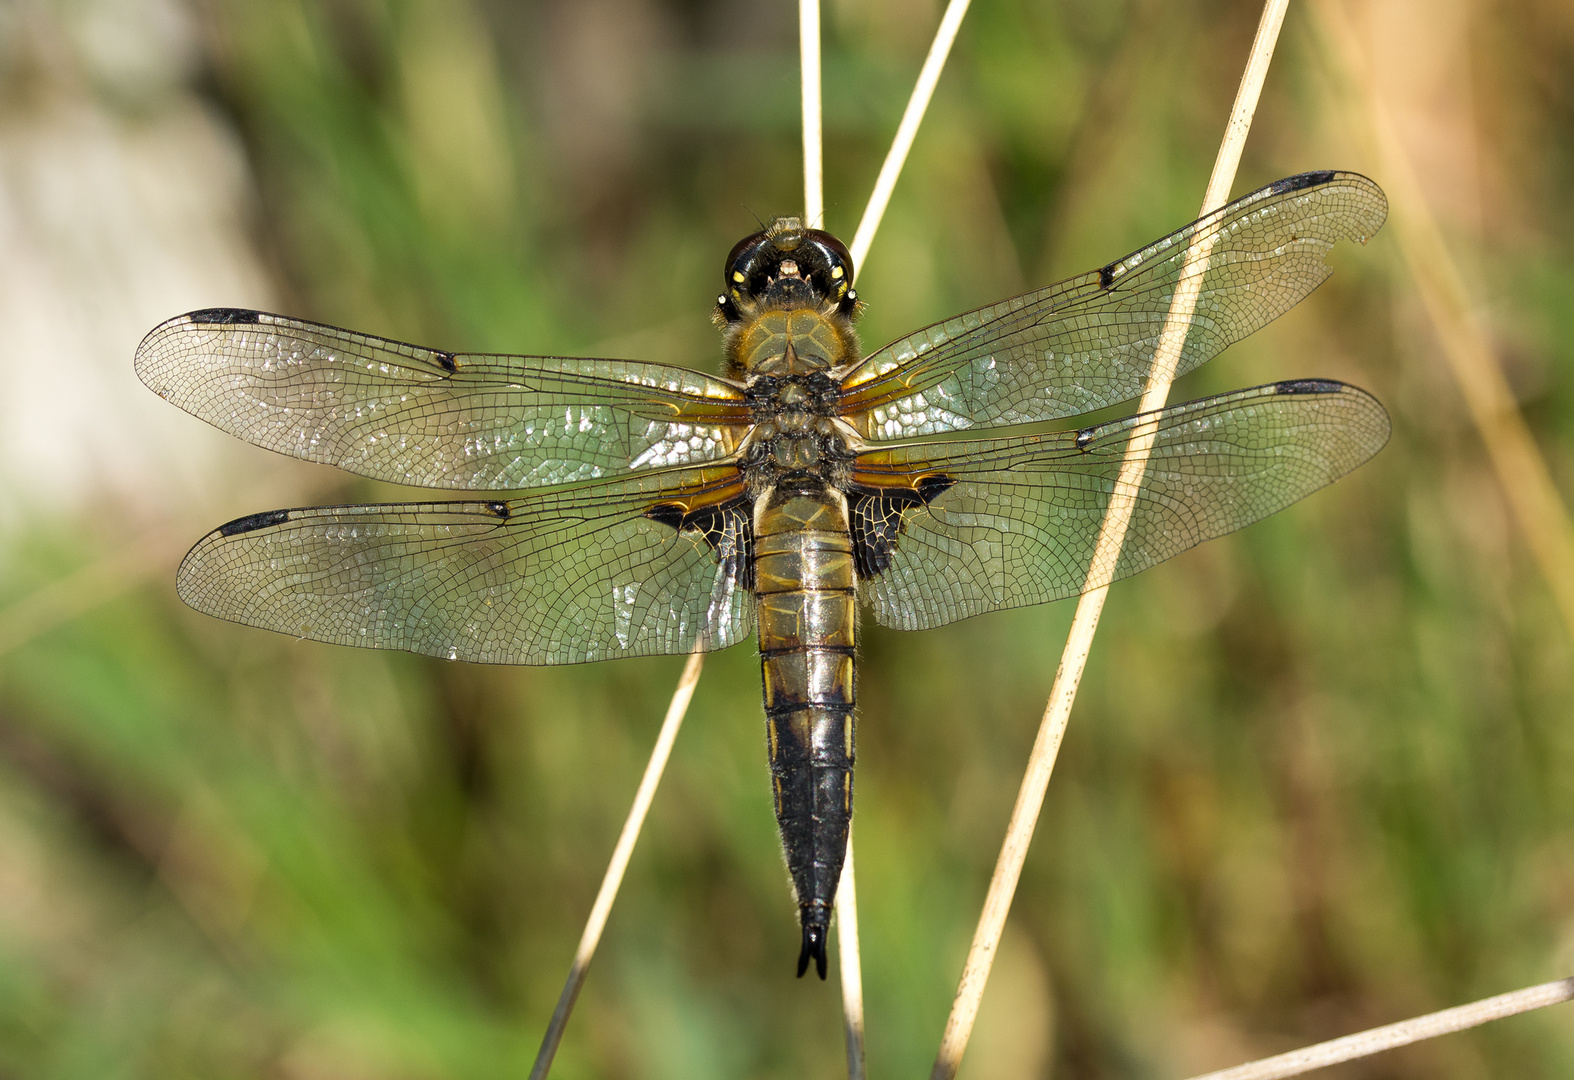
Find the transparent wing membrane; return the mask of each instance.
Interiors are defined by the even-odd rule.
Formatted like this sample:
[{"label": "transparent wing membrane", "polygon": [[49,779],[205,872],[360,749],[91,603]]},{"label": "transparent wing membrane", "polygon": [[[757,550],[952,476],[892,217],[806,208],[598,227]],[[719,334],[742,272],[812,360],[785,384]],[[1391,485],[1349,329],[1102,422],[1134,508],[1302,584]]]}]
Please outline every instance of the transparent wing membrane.
[{"label": "transparent wing membrane", "polygon": [[714,499],[728,492],[736,470],[680,470],[674,473],[600,482],[503,501],[466,501],[277,510],[232,522],[203,538],[183,560],[176,582],[181,598],[200,611],[241,623],[335,644],[400,649],[453,659],[492,663],[558,664],[726,647],[753,632],[753,597],[740,585],[745,525],[712,515],[708,530],[682,529],[649,517],[650,507],[688,498]]},{"label": "transparent wing membrane", "polygon": [[1356,468],[1384,446],[1390,431],[1388,416],[1376,399],[1356,388],[1327,380],[1300,380],[1235,392],[1073,432],[978,441],[912,444],[867,452],[855,464],[855,479],[890,484],[896,476],[943,478],[952,482],[926,505],[912,504],[903,513],[902,530],[885,573],[865,584],[864,594],[880,624],[908,630],[931,628],[978,614],[1061,599],[1083,591],[1101,527],[1130,437],[1141,424],[1156,424],[1156,439],[1117,566],[1099,568],[1094,584],[1125,578],[1194,546],[1275,513]]},{"label": "transparent wing membrane", "polygon": [[[1191,243],[1206,235],[1213,245],[1179,371],[1188,371],[1292,307],[1329,275],[1325,255],[1339,239],[1365,241],[1384,221],[1387,203],[1375,183],[1355,174],[1322,171],[1277,181],[1127,257],[1083,276],[960,316],[898,340],[842,373],[841,393],[773,377],[740,384],[673,367],[631,361],[448,353],[246,309],[209,309],[174,318],[151,331],[136,353],[138,375],[170,402],[256,445],[385,481],[454,490],[523,492],[510,498],[275,511],[234,521],[200,540],[179,569],[179,592],[192,606],[216,616],[316,640],[496,663],[551,664],[721,648],[753,632],[751,508],[762,492],[789,481],[846,486],[864,597],[884,625],[917,630],[998,609],[1048,602],[1082,591],[1131,433],[1150,425],[1157,435],[1118,564],[1093,569],[1094,582],[1118,579],[1279,510],[1355,468],[1384,445],[1390,426],[1381,405],[1361,390],[1323,379],[1281,382],[1072,432],[962,440],[904,441],[979,426],[1041,422],[1104,407],[1141,391]],[[820,446],[806,435],[832,410],[871,441],[848,448]],[[846,449],[858,450],[849,479],[828,464]]]},{"label": "transparent wing membrane", "polygon": [[633,469],[703,464],[731,454],[750,415],[738,386],[685,369],[638,362],[596,359],[453,354],[275,315],[241,309],[212,309],[175,317],[151,331],[136,351],[136,370],[146,384],[170,402],[231,434],[277,452],[393,483],[461,490],[505,490],[569,483]]},{"label": "transparent wing membrane", "polygon": [[1205,232],[1218,234],[1176,375],[1190,371],[1293,307],[1331,273],[1324,256],[1339,239],[1364,242],[1383,224],[1388,206],[1380,187],[1354,173],[1322,172],[1289,177],[1252,193],[1115,263],[1054,285],[952,318],[893,342],[867,357],[846,376],[843,409],[859,432],[871,440],[896,440],[981,426],[1041,422],[1095,410],[1138,396],[1147,375],[1190,244]]}]

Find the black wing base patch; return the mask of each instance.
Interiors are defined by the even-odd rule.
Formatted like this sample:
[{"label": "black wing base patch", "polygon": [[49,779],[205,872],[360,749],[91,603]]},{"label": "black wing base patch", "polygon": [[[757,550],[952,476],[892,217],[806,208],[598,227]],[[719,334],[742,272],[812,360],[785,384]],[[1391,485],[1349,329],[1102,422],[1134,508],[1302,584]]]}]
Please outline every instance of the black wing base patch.
[{"label": "black wing base patch", "polygon": [[706,543],[729,576],[740,587],[747,590],[753,589],[753,541],[752,500],[746,497],[688,512],[681,504],[663,503],[651,507],[643,513],[646,518],[672,528],[681,534],[695,535]]},{"label": "black wing base patch", "polygon": [[932,502],[956,482],[954,478],[942,475],[928,475],[918,479],[913,488],[891,488],[852,486],[847,489],[849,521],[852,534],[855,563],[859,578],[866,580],[880,576],[890,566],[904,523],[904,515],[912,509]]}]

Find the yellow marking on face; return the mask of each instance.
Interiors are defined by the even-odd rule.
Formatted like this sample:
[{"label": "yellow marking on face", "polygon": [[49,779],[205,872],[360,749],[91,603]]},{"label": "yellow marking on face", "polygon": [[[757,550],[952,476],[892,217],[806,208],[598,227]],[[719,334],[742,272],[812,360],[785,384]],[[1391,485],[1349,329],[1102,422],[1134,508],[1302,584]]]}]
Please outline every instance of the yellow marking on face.
[{"label": "yellow marking on face", "polygon": [[831,277],[836,280],[840,280],[844,275],[844,270],[842,266],[838,265],[831,270]]},{"label": "yellow marking on face", "polygon": [[732,275],[733,281],[740,284],[744,282],[746,279],[745,275],[740,271],[735,270]]}]

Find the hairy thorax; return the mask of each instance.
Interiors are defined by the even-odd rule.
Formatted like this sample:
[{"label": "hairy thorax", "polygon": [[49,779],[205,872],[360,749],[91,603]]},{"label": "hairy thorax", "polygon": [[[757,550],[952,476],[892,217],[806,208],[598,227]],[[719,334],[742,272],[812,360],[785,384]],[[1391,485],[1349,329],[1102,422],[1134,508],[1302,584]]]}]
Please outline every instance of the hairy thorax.
[{"label": "hairy thorax", "polygon": [[744,379],[756,423],[742,454],[750,494],[756,497],[774,487],[843,486],[858,440],[856,433],[835,415],[840,391],[834,372],[842,371],[858,359],[858,342],[846,318],[809,308],[764,311],[729,333],[728,358]]}]

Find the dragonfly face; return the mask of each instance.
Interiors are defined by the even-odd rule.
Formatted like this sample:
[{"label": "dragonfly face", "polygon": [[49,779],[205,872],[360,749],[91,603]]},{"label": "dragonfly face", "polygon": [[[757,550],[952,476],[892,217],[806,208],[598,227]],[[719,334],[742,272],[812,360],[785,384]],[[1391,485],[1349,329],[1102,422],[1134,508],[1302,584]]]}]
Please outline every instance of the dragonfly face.
[{"label": "dragonfly face", "polygon": [[[180,565],[176,587],[190,605],[223,618],[317,640],[491,663],[554,664],[724,648],[758,632],[773,794],[804,930],[798,970],[826,969],[825,939],[851,818],[857,607],[862,601],[882,625],[920,630],[991,611],[1055,600],[1128,575],[1275,512],[1350,471],[1382,448],[1390,429],[1385,411],[1364,391],[1327,379],[1273,383],[1076,430],[1006,432],[934,441],[932,435],[1055,421],[1139,395],[1194,239],[1215,236],[1177,374],[1183,374],[1292,307],[1329,274],[1324,255],[1340,238],[1364,242],[1383,224],[1387,204],[1378,186],[1354,173],[1316,172],[1283,179],[1096,271],[929,326],[863,357],[852,325],[859,306],[848,251],[831,235],[782,218],[732,249],[714,316],[725,332],[725,378],[639,361],[453,354],[240,308],[191,312],[156,327],[137,349],[138,375],[172,403],[260,446],[386,481],[479,494],[458,500],[277,510],[238,518],[200,540]],[[1115,565],[1090,565],[1129,437],[1140,426],[1156,433],[1125,544]]]},{"label": "dragonfly face", "polygon": [[811,307],[826,316],[852,317],[858,302],[852,287],[853,263],[845,246],[835,236],[823,231],[804,228],[799,218],[778,218],[766,229],[741,240],[729,254],[724,266],[725,291],[717,297],[716,318],[729,327],[728,358],[731,374],[743,371],[732,344],[734,333],[766,311]]}]

